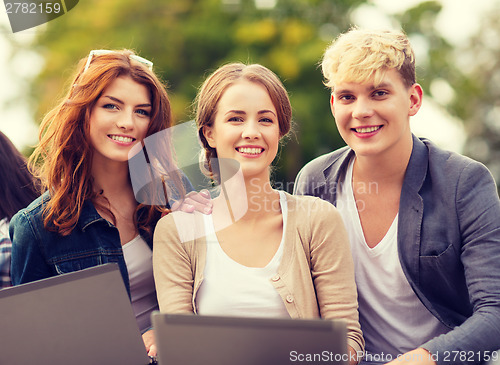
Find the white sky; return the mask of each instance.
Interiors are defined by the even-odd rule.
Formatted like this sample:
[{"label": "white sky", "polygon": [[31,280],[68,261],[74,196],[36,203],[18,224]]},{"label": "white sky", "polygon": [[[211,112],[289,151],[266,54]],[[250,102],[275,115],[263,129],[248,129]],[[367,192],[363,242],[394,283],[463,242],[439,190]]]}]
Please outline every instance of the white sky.
[{"label": "white sky", "polygon": [[[411,125],[413,132],[418,136],[426,136],[445,149],[461,152],[466,139],[465,131],[461,121],[450,116],[442,106],[435,100],[425,96],[423,105],[419,112],[412,118]],[[473,1],[439,0],[443,7],[442,11],[438,14],[436,25],[437,29],[451,44],[459,45],[466,41],[469,36],[477,32],[480,24],[481,15],[500,1],[500,0],[477,0]],[[363,26],[377,28],[393,26],[386,14],[399,13],[423,1],[421,0],[371,0],[372,5],[366,5],[359,8],[353,15],[355,23]],[[444,80],[440,80],[430,87],[439,87],[439,92],[435,95],[441,95],[444,99],[452,97],[454,91]],[[417,39],[411,39],[418,60],[422,60],[427,52],[425,45]]]},{"label": "white sky", "polygon": [[[10,51],[6,38],[12,37],[19,42],[29,42],[35,30],[28,30],[14,34],[10,33],[7,14],[0,5],[0,25],[7,25],[8,30],[0,33],[0,108],[6,99],[12,101],[9,107],[0,109],[0,128],[13,142],[19,149],[37,142],[38,128],[32,120],[31,112],[24,100],[13,100],[13,95],[18,95],[20,88],[28,86],[21,85],[16,75],[22,73],[34,76],[41,69],[43,60],[33,52],[29,52],[9,62],[16,67],[8,67]],[[426,136],[445,148],[460,152],[465,141],[465,135],[461,124],[449,116],[446,111],[430,98],[426,98],[422,108],[412,121],[413,131],[418,135]],[[478,0],[472,1],[440,0],[443,5],[443,9],[438,18],[438,29],[452,44],[459,44],[477,30],[482,13],[500,0]],[[371,0],[372,4],[360,8],[354,15],[355,22],[360,25],[370,27],[384,27],[391,26],[386,14],[401,12],[423,0]],[[418,54],[418,39],[413,43]]]},{"label": "white sky", "polygon": [[[0,26],[7,26],[7,31],[0,29],[0,130],[10,138],[17,148],[21,149],[28,145],[36,144],[38,132],[38,126],[33,122],[31,112],[28,106],[24,100],[14,99],[15,95],[18,95],[23,92],[25,85],[19,81],[18,75],[22,74],[33,76],[37,74],[41,68],[41,59],[32,52],[22,55],[11,61],[11,52],[8,37],[14,38],[15,42],[29,42],[32,38],[34,34],[34,30],[29,30],[13,34],[11,30],[7,15],[2,5],[0,5]],[[9,107],[7,108],[3,105],[5,101],[9,101]]]}]

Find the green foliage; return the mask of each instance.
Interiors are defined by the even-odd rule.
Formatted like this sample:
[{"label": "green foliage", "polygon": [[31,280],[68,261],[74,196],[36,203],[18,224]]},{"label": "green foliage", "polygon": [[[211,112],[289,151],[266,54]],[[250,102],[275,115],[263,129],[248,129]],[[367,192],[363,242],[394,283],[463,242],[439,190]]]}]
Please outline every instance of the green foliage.
[{"label": "green foliage", "polygon": [[479,31],[464,47],[457,52],[461,60],[469,60],[468,66],[464,68],[464,72],[467,76],[461,84],[457,85],[457,97],[453,104],[463,115],[467,123],[469,139],[464,152],[468,155],[484,163],[491,171],[496,181],[500,193],[500,89],[500,44],[498,40],[500,36],[500,3],[497,2],[495,7],[483,17]]},{"label": "green foliage", "polygon": [[323,85],[318,63],[326,46],[338,33],[350,27],[348,12],[365,1],[293,0],[280,0],[272,8],[258,7],[254,0],[179,0],[138,2],[130,0],[85,0],[66,15],[48,23],[45,30],[39,33],[34,45],[44,56],[47,64],[31,89],[33,99],[38,106],[37,121],[56,103],[74,70],[79,59],[85,57],[91,49],[110,49],[131,48],[154,62],[156,71],[168,86],[176,119],[185,122],[193,117],[192,102],[201,83],[208,73],[227,62],[261,63],[277,73],[289,91],[294,112],[295,132],[284,146],[278,160],[274,176],[277,183],[292,182],[301,166],[312,158],[343,145],[335,126],[329,107],[329,92]]},{"label": "green foliage", "polygon": [[[238,61],[249,63],[260,63],[275,71],[283,81],[290,95],[294,114],[294,132],[283,147],[277,160],[274,176],[276,183],[289,189],[299,169],[311,159],[343,145],[330,112],[328,90],[323,85],[319,63],[324,49],[340,33],[352,26],[350,15],[359,5],[372,3],[366,0],[154,0],[142,2],[131,0],[85,0],[66,15],[48,23],[45,29],[39,32],[31,48],[40,52],[46,60],[44,69],[31,88],[32,103],[37,106],[37,121],[57,103],[78,60],[85,57],[91,49],[111,49],[130,48],[154,62],[156,71],[168,86],[176,120],[184,122],[193,118],[192,102],[201,83],[208,74],[224,63]],[[474,116],[474,94],[483,95],[481,85],[485,78],[466,73],[458,66],[453,47],[440,36],[434,25],[442,6],[436,1],[426,1],[392,18],[395,24],[399,23],[409,36],[423,38],[427,46],[426,57],[417,60],[417,75],[427,94],[432,96],[432,81],[436,78],[444,79],[458,91],[447,107],[451,114],[466,120]]]},{"label": "green foliage", "polygon": [[423,60],[424,66],[417,69],[417,79],[423,86],[427,94],[439,100],[439,95],[432,95],[432,82],[437,78],[444,80],[451,86],[454,92],[453,99],[443,105],[449,113],[463,121],[468,133],[468,140],[463,152],[467,155],[486,164],[493,174],[498,184],[500,179],[500,123],[495,119],[499,117],[498,101],[500,97],[500,89],[497,84],[500,79],[500,48],[498,41],[500,37],[500,6],[499,2],[482,19],[478,33],[471,38],[470,42],[454,47],[439,35],[434,26],[438,14],[441,9],[441,5],[434,1],[426,1],[402,14],[398,18],[406,31],[408,35],[417,34],[424,37],[428,46],[427,59]]}]

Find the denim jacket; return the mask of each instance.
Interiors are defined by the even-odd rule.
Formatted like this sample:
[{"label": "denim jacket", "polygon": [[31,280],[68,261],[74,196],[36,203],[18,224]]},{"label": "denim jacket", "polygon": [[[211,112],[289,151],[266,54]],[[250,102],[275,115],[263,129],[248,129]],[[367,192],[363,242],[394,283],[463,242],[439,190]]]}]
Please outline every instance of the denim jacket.
[{"label": "denim jacket", "polygon": [[[441,150],[427,140],[421,140],[413,136],[413,148],[405,176],[400,199],[397,242],[399,255],[404,274],[418,298],[435,317],[451,330],[447,333],[430,340],[421,346],[433,354],[438,364],[469,363],[481,363],[492,357],[491,352],[500,348],[500,203],[496,185],[489,171],[481,164],[464,156]],[[354,153],[348,146],[331,153],[321,156],[307,164],[298,174],[294,193],[320,197],[335,204],[338,184],[343,181],[348,164]]]},{"label": "denim jacket", "polygon": [[[11,273],[13,286],[61,274],[72,272],[107,263],[113,262],[118,263],[127,291],[130,295],[129,277],[121,245],[118,229],[99,215],[91,201],[85,201],[82,208],[81,214],[76,226],[68,236],[63,236],[55,232],[48,231],[43,224],[42,211],[50,196],[46,193],[21,210],[11,219],[9,229],[12,245],[12,264]],[[152,235],[140,230],[141,235],[152,249]]]}]

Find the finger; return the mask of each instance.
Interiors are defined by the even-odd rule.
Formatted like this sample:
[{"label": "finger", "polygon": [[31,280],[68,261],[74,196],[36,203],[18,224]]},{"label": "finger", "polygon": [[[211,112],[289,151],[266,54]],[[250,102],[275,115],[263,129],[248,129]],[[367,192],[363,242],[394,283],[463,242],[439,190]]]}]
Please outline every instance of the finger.
[{"label": "finger", "polygon": [[186,200],[176,201],[174,202],[171,207],[171,211],[178,211],[176,210],[182,211],[187,213],[191,213],[195,211],[195,207],[191,204],[189,203],[192,202],[188,199],[184,199]]},{"label": "finger", "polygon": [[193,202],[197,202],[204,205],[211,206],[212,203],[210,194],[207,190],[203,190],[199,192],[191,192],[187,194],[185,200],[191,204],[193,204]]},{"label": "finger", "polygon": [[212,206],[213,206],[210,195],[209,191],[205,189],[198,192],[194,191],[190,192],[186,195],[184,200],[175,202],[172,206],[172,211],[179,210],[188,213],[192,213],[196,211],[206,214],[210,214],[212,211]]},{"label": "finger", "polygon": [[157,356],[157,349],[155,344],[152,344],[149,350],[148,355],[149,356]]},{"label": "finger", "polygon": [[181,204],[179,201],[175,201],[171,206],[171,210],[174,211],[178,209],[179,209],[179,208]]},{"label": "finger", "polygon": [[193,210],[206,214],[211,214],[213,205],[211,201],[206,199],[200,200],[186,199],[186,201],[185,202],[189,204],[193,209]]},{"label": "finger", "polygon": [[[190,204],[185,201],[184,201],[180,207],[178,207],[178,211],[179,210],[183,212],[189,213],[193,213],[196,209],[194,205]],[[173,208],[172,210],[174,210]]]},{"label": "finger", "polygon": [[206,189],[204,189],[200,191],[200,194],[204,197],[208,199],[211,199],[211,196],[208,190]]}]

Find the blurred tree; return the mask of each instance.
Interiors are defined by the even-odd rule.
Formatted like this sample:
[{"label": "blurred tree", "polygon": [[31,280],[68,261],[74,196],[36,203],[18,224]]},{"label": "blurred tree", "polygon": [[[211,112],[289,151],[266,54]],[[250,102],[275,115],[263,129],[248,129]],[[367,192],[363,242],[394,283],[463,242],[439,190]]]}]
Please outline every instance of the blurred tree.
[{"label": "blurred tree", "polygon": [[463,121],[467,132],[467,142],[462,153],[486,164],[494,176],[499,187],[500,181],[500,108],[500,32],[500,2],[496,0],[491,3],[496,4],[483,17],[477,32],[468,42],[457,47],[451,45],[441,37],[434,27],[436,17],[442,7],[436,2],[425,2],[397,16],[410,36],[423,37],[427,53],[425,59],[417,59],[417,64],[421,64],[417,71],[418,80],[429,95],[452,115]]},{"label": "blurred tree", "polygon": [[457,63],[462,66],[464,73],[468,76],[469,84],[460,86],[457,90],[457,103],[462,104],[468,135],[468,142],[465,147],[465,154],[486,164],[494,176],[499,186],[500,182],[500,2],[496,1],[496,6],[483,16],[481,24],[477,33],[464,47],[457,50]]},{"label": "blurred tree", "polygon": [[[361,5],[373,5],[371,0],[180,0],[136,2],[132,0],[87,0],[81,2],[68,14],[48,23],[38,34],[31,48],[43,55],[46,61],[45,67],[30,90],[38,121],[56,102],[63,92],[63,84],[70,76],[79,58],[86,57],[90,49],[106,49],[131,48],[154,62],[156,71],[168,84],[175,116],[178,121],[192,120],[192,102],[201,83],[208,73],[225,63],[235,61],[261,63],[277,73],[289,92],[294,112],[295,132],[283,147],[277,162],[274,177],[276,185],[290,191],[297,172],[307,162],[317,156],[344,145],[336,129],[329,107],[329,91],[323,86],[319,62],[325,48],[337,35],[352,26],[351,13]],[[434,24],[441,7],[436,1],[427,1],[393,17],[393,25],[402,27],[412,39],[424,44],[427,51],[424,59],[417,57],[419,79],[429,95],[433,96],[433,80],[440,79],[466,92],[457,94],[449,108],[452,113],[462,118],[467,116],[469,105],[463,102],[467,92],[475,92],[476,84],[454,64],[453,49],[436,31]]]},{"label": "blurred tree", "polygon": [[131,48],[155,63],[155,69],[168,84],[176,119],[185,122],[193,117],[191,104],[204,77],[223,63],[234,61],[262,63],[277,73],[289,91],[294,109],[295,134],[284,146],[277,163],[274,178],[277,184],[288,190],[293,188],[286,182],[293,182],[296,174],[304,163],[319,155],[343,144],[336,130],[328,103],[329,93],[323,85],[318,63],[325,47],[337,34],[350,26],[349,12],[365,0],[202,0],[179,0],[138,2],[130,0],[87,0],[81,2],[68,14],[48,23],[38,34],[31,47],[41,53],[47,62],[31,89],[31,95],[36,106],[36,120],[40,120],[63,93],[63,85],[74,70],[78,59],[86,56],[90,49],[102,49]]}]

